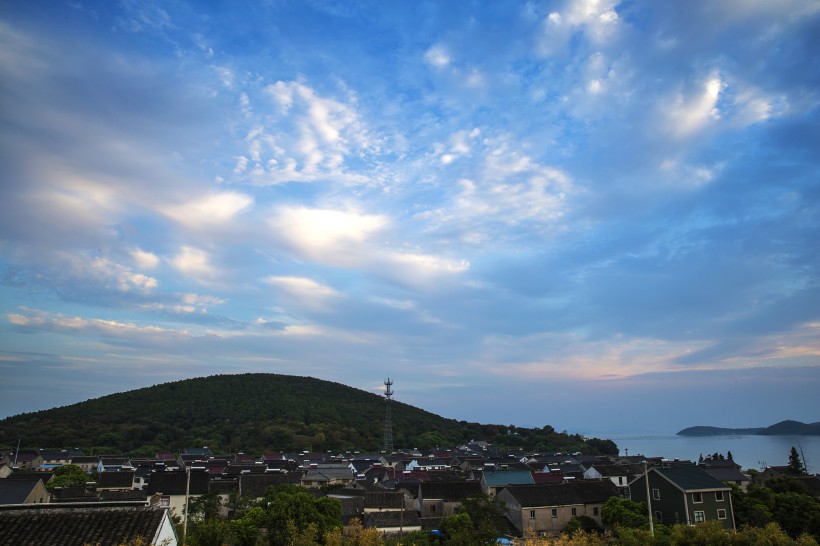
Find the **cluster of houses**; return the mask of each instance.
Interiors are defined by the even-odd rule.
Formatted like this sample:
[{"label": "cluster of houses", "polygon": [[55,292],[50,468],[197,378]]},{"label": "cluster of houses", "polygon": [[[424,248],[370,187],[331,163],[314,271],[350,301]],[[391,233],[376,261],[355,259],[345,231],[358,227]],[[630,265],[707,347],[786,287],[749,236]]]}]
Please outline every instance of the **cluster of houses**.
[{"label": "cluster of houses", "polygon": [[[46,532],[56,526],[61,527],[59,543],[66,544],[73,516],[81,536],[79,544],[96,542],[94,538],[117,519],[98,515],[113,511],[125,518],[127,513],[145,525],[119,525],[159,544],[176,544],[168,512],[182,517],[187,497],[215,494],[227,501],[232,495],[260,499],[271,486],[296,483],[316,493],[341,500],[344,524],[357,517],[365,527],[376,528],[386,534],[436,529],[442,518],[458,512],[465,500],[487,494],[505,503],[504,523],[510,536],[532,533],[542,536],[557,536],[572,518],[588,517],[600,527],[603,504],[614,495],[648,503],[653,517],[657,522],[693,524],[709,520],[719,521],[728,529],[735,528],[729,482],[746,489],[750,479],[731,461],[706,461],[701,464],[638,455],[613,457],[562,453],[553,454],[501,453],[485,442],[472,442],[453,449],[413,450],[394,453],[276,453],[255,457],[242,453],[227,456],[212,453],[208,448],[186,448],[178,454],[158,453],[152,458],[133,458],[122,455],[88,456],[76,450],[13,451],[0,458],[0,539],[23,544],[28,533],[35,536],[31,543],[47,544]],[[83,486],[45,488],[56,468],[70,463],[89,472],[89,481]]]}]

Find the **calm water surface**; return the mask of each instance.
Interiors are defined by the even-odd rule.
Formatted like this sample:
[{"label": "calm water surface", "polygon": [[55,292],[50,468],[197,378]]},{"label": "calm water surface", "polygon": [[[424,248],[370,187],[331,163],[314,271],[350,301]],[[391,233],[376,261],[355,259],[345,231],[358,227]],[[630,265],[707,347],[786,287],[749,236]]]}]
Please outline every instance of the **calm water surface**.
[{"label": "calm water surface", "polygon": [[802,448],[810,473],[820,473],[820,436],[760,436],[756,435],[700,437],[666,436],[617,435],[608,437],[616,442],[623,456],[628,451],[629,455],[663,456],[668,459],[676,458],[697,461],[699,456],[719,452],[725,455],[727,451],[731,451],[735,461],[745,469],[750,468],[759,469],[766,466],[779,466],[787,464],[791,447]]}]

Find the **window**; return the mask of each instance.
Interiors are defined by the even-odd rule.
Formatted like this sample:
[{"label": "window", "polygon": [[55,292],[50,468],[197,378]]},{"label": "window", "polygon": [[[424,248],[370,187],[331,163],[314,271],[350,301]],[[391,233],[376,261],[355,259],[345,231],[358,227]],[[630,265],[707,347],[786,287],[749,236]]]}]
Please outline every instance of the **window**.
[{"label": "window", "polygon": [[551,514],[552,518],[557,518],[558,516],[558,510],[556,509],[552,509]]},{"label": "window", "polygon": [[703,502],[702,493],[697,492],[692,494],[693,499],[693,503],[701,503]]},{"label": "window", "polygon": [[576,516],[577,514],[577,510],[574,506],[571,510],[571,514],[572,516]]},{"label": "window", "polygon": [[534,510],[530,510],[530,518],[533,519],[536,517],[536,511]]},{"label": "window", "polygon": [[623,478],[624,477],[620,476],[618,478],[618,485],[623,485]]},{"label": "window", "polygon": [[436,513],[436,506],[434,505],[430,505],[430,513]]},{"label": "window", "polygon": [[726,519],[726,510],[724,509],[718,509],[717,513],[718,519],[722,520]]},{"label": "window", "polygon": [[170,507],[170,496],[168,496],[162,495],[160,501],[160,506],[164,508],[166,508]]},{"label": "window", "polygon": [[595,506],[597,507],[593,507],[593,514],[594,516],[598,516],[599,514],[599,507]]},{"label": "window", "polygon": [[660,490],[658,489],[653,488],[652,490],[652,494],[653,500],[659,500],[661,499]]},{"label": "window", "polygon": [[715,497],[717,502],[723,502],[724,500],[724,495],[723,491],[719,491],[715,493]]},{"label": "window", "polygon": [[661,511],[655,511],[654,514],[654,519],[659,522],[662,522],[663,519]]},{"label": "window", "polygon": [[704,522],[705,520],[705,513],[702,511],[695,511],[694,514],[694,521],[697,523]]}]

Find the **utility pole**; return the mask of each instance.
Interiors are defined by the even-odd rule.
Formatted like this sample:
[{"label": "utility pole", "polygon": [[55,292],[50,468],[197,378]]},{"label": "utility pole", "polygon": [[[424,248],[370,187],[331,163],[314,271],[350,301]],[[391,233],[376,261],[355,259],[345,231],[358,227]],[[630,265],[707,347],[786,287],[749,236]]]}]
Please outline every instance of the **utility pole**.
[{"label": "utility pole", "polygon": [[652,536],[654,537],[654,525],[651,504],[651,498],[649,482],[647,461],[645,460],[643,461],[645,472],[645,477],[647,500],[648,512],[650,531]]},{"label": "utility pole", "polygon": [[184,512],[183,537],[182,544],[185,546],[186,542],[187,534],[187,525],[189,506],[190,479],[191,472],[190,463],[188,463],[186,467],[186,471],[187,475],[186,484],[185,505]]}]

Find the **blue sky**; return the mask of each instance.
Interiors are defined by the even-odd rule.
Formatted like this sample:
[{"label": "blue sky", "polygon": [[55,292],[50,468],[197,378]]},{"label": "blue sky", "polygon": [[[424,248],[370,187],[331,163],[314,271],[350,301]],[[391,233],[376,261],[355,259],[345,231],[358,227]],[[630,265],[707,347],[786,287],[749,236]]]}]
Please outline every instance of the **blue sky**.
[{"label": "blue sky", "polygon": [[375,392],[392,376],[396,399],[456,419],[599,433],[672,432],[689,425],[758,426],[788,418],[820,421],[820,245],[820,1],[804,0],[487,2],[181,1],[77,2],[4,2],[0,17],[0,416],[52,407],[157,383],[218,373],[265,372],[312,376]]}]

